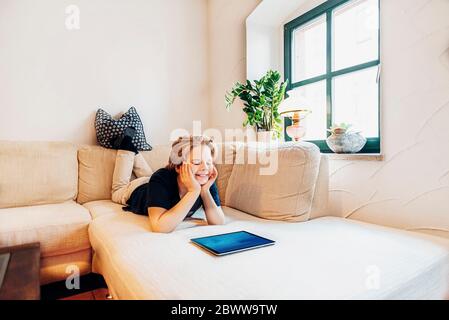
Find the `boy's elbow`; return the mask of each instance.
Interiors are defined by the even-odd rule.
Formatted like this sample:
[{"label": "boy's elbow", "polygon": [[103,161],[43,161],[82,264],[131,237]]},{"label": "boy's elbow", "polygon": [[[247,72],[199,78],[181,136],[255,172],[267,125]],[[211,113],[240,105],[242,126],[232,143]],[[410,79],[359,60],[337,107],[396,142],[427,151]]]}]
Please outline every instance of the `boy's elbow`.
[{"label": "boy's elbow", "polygon": [[152,231],[155,233],[168,234],[172,232],[173,230],[166,229],[157,227],[156,228],[152,228]]},{"label": "boy's elbow", "polygon": [[161,223],[150,223],[152,232],[157,233],[167,234],[172,232],[174,230],[173,228],[169,228],[165,226],[160,224]]}]

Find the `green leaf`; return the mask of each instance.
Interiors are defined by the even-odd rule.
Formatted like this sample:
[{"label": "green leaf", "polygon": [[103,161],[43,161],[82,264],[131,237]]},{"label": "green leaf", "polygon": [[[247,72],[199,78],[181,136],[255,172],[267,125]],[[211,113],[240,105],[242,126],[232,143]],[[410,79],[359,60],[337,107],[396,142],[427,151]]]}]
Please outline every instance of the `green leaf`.
[{"label": "green leaf", "polygon": [[260,79],[252,81],[246,80],[245,84],[235,83],[231,91],[226,93],[225,98],[226,106],[228,111],[238,97],[243,103],[243,111],[247,116],[244,126],[249,124],[258,128],[278,130],[283,130],[279,124],[283,122],[278,111],[278,107],[285,97],[288,81],[281,82],[281,75],[278,71],[272,70],[268,70],[266,74]]}]

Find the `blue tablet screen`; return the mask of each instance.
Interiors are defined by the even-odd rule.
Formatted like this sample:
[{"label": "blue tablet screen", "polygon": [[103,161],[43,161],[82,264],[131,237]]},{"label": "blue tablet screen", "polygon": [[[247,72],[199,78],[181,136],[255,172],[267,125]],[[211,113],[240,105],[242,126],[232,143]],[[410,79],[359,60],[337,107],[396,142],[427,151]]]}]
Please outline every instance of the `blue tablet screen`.
[{"label": "blue tablet screen", "polygon": [[236,232],[218,235],[199,238],[191,239],[191,241],[208,250],[218,255],[235,252],[268,245],[274,244],[274,241],[253,234],[245,231]]}]

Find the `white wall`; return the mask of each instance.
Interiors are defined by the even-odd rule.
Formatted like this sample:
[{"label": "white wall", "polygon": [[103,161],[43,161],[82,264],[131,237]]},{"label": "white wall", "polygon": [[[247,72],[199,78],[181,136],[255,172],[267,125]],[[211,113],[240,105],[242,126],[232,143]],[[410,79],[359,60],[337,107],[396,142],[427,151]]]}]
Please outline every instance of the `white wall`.
[{"label": "white wall", "polygon": [[260,2],[262,0],[209,0],[209,35],[210,77],[210,126],[220,130],[236,128],[241,128],[243,123],[246,118],[241,109],[241,105],[236,102],[229,113],[225,108],[225,93],[230,90],[236,81],[246,81],[246,36],[245,21],[248,16]]},{"label": "white wall", "polygon": [[282,51],[280,49],[283,43],[278,27],[274,26],[270,26],[253,23],[247,21],[247,54],[248,58],[247,71],[247,77],[252,80],[259,79],[264,76],[269,69],[280,71],[283,75],[283,70],[281,54]]},{"label": "white wall", "polygon": [[[14,0],[0,0],[0,139],[21,140],[65,140],[83,143],[95,143],[93,124],[96,108],[102,107],[116,115],[134,106],[138,109],[146,129],[147,137],[152,144],[166,144],[172,128],[191,129],[193,120],[208,121],[208,85],[207,0]],[[80,7],[80,30],[68,31],[65,26],[66,8],[70,3]]]},{"label": "white wall", "polygon": [[[339,216],[345,216],[374,223],[449,236],[449,131],[447,127],[449,117],[449,0],[382,0],[381,25],[382,30],[381,53],[383,67],[382,80],[382,149],[386,160],[382,162],[350,161],[331,161],[331,181],[330,213]],[[232,47],[233,52],[241,55],[222,61],[221,70],[235,70],[235,62],[245,58],[244,47],[236,46],[241,42],[237,42]],[[285,22],[309,10],[324,0],[313,0],[305,3],[295,11]],[[243,10],[238,2],[226,9],[235,13],[231,23],[236,24],[235,16],[242,16],[248,12],[246,6]],[[232,113],[234,120],[228,118],[226,124],[234,124],[238,127],[242,113]],[[240,79],[244,66],[239,65],[236,80]],[[243,16],[239,23],[243,25]]]},{"label": "white wall", "polygon": [[277,70],[283,75],[283,41],[284,37],[283,27],[287,18],[294,12],[298,11],[298,7],[302,6],[307,0],[263,0],[246,20],[247,44],[247,73],[248,79],[259,79],[270,69]]},{"label": "white wall", "polygon": [[418,229],[426,232],[436,228],[449,237],[449,132],[447,125],[449,118],[449,21],[449,0],[381,0],[381,14],[382,104],[382,148],[386,161],[379,162],[333,161],[331,180],[331,207],[334,213],[344,216],[351,214],[351,218],[413,230]]}]

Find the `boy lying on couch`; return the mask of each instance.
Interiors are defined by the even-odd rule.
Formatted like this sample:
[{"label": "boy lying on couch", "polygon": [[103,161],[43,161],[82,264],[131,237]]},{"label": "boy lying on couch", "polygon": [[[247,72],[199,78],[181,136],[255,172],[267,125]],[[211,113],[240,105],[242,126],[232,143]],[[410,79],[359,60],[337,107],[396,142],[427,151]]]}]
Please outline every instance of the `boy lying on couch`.
[{"label": "boy lying on couch", "polygon": [[[129,126],[122,135],[115,139],[113,145],[118,149],[113,177],[112,192],[112,200],[117,203],[125,205],[124,210],[141,215],[149,215],[151,228],[154,232],[165,233],[172,232],[184,219],[192,216],[199,208],[203,206],[208,224],[216,225],[225,223],[224,214],[221,207],[216,181],[218,174],[213,162],[216,148],[211,138],[200,136],[181,137],[173,143],[168,165],[153,173],[151,169],[132,142],[136,130]],[[137,179],[130,181],[133,171]]]}]

